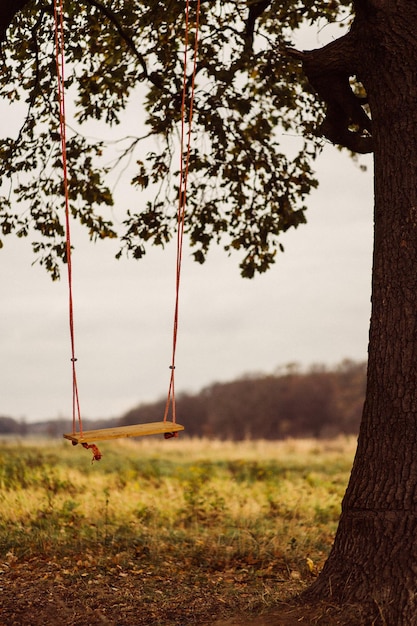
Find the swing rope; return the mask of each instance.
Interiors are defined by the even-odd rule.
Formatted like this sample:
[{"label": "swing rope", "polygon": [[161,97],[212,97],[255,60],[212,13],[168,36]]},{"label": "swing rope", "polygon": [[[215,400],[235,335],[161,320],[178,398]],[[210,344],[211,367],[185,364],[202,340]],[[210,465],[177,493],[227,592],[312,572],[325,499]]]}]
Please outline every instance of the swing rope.
[{"label": "swing rope", "polygon": [[[191,84],[188,108],[188,119],[187,121],[187,90],[188,80],[187,73],[189,49],[190,21],[190,0],[186,0],[185,29],[181,114],[180,155],[179,190],[178,196],[177,225],[176,272],[175,305],[174,310],[172,355],[170,368],[171,372],[168,392],[163,421],[166,422],[171,407],[172,411],[172,422],[176,424],[175,375],[179,312],[179,299],[183,245],[184,226],[185,222],[188,177],[191,151],[191,139],[195,89],[195,79],[197,67],[198,37],[199,32],[200,0],[197,0],[195,22],[194,26],[195,32],[193,51],[193,64],[191,76]],[[177,437],[178,432],[164,434],[164,438]],[[188,120],[188,130],[185,129]]]},{"label": "swing rope", "polygon": [[70,219],[67,156],[66,124],[65,101],[65,72],[64,39],[63,0],[54,0],[55,40],[55,53],[57,80],[57,92],[59,107],[59,123],[62,159],[63,171],[63,188],[64,194],[65,216],[66,258],[67,265],[69,308],[69,323],[71,350],[72,378],[72,418],[73,432],[75,434],[77,419],[80,433],[82,434],[82,423],[78,390],[76,365],[74,321],[73,296],[72,265]]}]

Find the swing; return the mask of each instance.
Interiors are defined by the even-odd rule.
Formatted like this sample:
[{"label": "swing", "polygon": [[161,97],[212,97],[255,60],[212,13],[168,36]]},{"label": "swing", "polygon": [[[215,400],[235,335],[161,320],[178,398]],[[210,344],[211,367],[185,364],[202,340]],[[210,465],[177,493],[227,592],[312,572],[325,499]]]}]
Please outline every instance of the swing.
[{"label": "swing", "polygon": [[140,424],[86,431],[75,433],[64,434],[63,437],[71,441],[75,444],[82,443],[89,443],[95,441],[101,441],[122,438],[137,437],[158,434],[171,435],[175,436],[175,433],[185,429],[185,427],[175,422],[164,421],[159,422],[143,423]]},{"label": "swing", "polygon": [[[176,292],[173,331],[173,341],[170,383],[163,421],[85,431],[83,430],[78,391],[76,365],[73,315],[70,219],[66,149],[65,99],[64,88],[64,43],[63,0],[54,0],[55,36],[55,48],[58,90],[60,135],[63,167],[63,179],[65,210],[66,238],[66,252],[68,276],[69,302],[69,319],[71,347],[73,402],[73,428],[71,433],[63,434],[64,438],[71,441],[73,445],[81,444],[85,448],[91,448],[93,452],[93,460],[100,460],[102,455],[93,441],[98,441],[163,434],[166,439],[178,436],[178,432],[184,430],[184,426],[176,422],[175,386],[174,381],[177,337],[179,289],[186,201],[187,180],[191,147],[190,143],[196,69],[200,0],[197,0],[195,31],[194,55],[188,117],[188,132],[185,134],[185,118],[187,83],[187,64],[189,21],[189,0],[186,3],[186,15],[184,53],[183,86],[181,112],[181,143],[178,206],[177,216]],[[167,420],[170,407],[172,411],[172,421]],[[78,420],[78,433],[76,429],[76,416]]]}]

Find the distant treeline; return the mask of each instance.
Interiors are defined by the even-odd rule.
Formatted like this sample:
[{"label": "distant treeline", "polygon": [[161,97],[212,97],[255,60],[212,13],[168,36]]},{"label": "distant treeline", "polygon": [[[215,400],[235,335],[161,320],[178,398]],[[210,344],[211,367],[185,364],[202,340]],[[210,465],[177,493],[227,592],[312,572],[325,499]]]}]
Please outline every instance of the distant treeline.
[{"label": "distant treeline", "polygon": [[[309,437],[323,438],[344,434],[357,434],[359,427],[366,385],[366,363],[346,360],[334,368],[316,365],[303,372],[296,364],[287,365],[273,375],[248,375],[229,383],[213,383],[196,394],[182,393],[177,396],[177,421],[185,425],[187,436],[237,440],[248,439],[275,439]],[[26,436],[30,435],[62,437],[62,433],[71,431],[71,421],[62,419],[30,423],[0,416],[0,435]],[[85,430],[154,421],[162,421],[166,399],[154,403],[139,405],[121,417],[110,420],[83,420]]]},{"label": "distant treeline", "polygon": [[[177,421],[185,425],[187,436],[203,436],[224,439],[240,440],[245,439],[281,439],[289,437],[330,437],[342,434],[358,434],[365,392],[366,378],[366,363],[345,360],[332,370],[321,365],[312,366],[308,371],[303,371],[296,365],[288,365],[274,375],[248,375],[229,383],[214,383],[195,394],[182,393],[177,398]],[[120,420],[121,425],[161,420],[164,412],[165,400],[150,404],[140,405],[127,413]]]},{"label": "distant treeline", "polygon": [[[18,437],[32,436],[47,437],[62,437],[64,432],[71,432],[72,428],[72,418],[65,419],[63,418],[45,420],[33,423],[27,422],[23,420],[18,421],[10,417],[0,416],[0,435]],[[119,422],[119,418],[115,419],[105,419],[93,420],[87,419],[83,421],[84,430],[94,429],[117,426]]]}]

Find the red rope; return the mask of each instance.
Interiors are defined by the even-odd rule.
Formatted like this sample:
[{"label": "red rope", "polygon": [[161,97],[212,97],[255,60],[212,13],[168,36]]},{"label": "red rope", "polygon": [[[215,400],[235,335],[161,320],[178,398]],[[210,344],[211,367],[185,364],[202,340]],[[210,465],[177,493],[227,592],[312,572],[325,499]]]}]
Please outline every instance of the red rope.
[{"label": "red rope", "polygon": [[[171,371],[168,395],[164,415],[164,421],[167,421],[170,408],[172,406],[172,421],[176,423],[175,378],[175,366],[178,330],[179,308],[179,296],[181,273],[184,228],[185,220],[188,178],[191,147],[191,136],[195,89],[195,81],[197,61],[200,7],[200,0],[196,2],[195,34],[193,54],[192,80],[188,108],[188,119],[186,121],[187,87],[188,80],[187,71],[189,44],[190,22],[190,0],[187,0],[186,5],[183,74],[183,82],[181,112],[180,164],[177,221],[176,275],[175,303],[173,329],[172,355],[170,367]],[[188,120],[188,132],[186,130],[186,125]],[[171,436],[178,436],[177,432]]]},{"label": "red rope", "polygon": [[69,303],[69,320],[71,351],[72,375],[72,410],[73,432],[76,433],[76,418],[78,418],[79,431],[82,436],[82,423],[79,400],[77,380],[75,346],[72,275],[71,241],[70,224],[69,195],[66,141],[65,91],[64,84],[64,72],[65,68],[64,45],[63,0],[54,0],[55,38],[55,52],[58,88],[59,118],[60,135],[63,167],[63,181],[65,208],[66,252],[68,279]]}]

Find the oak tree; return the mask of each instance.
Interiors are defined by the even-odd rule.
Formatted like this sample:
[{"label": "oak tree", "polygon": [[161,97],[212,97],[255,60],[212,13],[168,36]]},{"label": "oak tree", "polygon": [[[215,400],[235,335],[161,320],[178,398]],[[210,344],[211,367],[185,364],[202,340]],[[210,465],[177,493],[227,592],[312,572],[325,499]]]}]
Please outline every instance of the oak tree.
[{"label": "oak tree", "polygon": [[[320,576],[308,592],[311,597],[361,606],[363,624],[413,625],[417,623],[416,577],[417,485],[417,73],[415,67],[417,48],[417,3],[410,0],[202,0],[197,72],[187,231],[197,261],[203,262],[211,242],[222,242],[226,249],[242,251],[241,268],[244,277],[267,269],[276,258],[282,232],[305,222],[305,198],[315,183],[312,162],[324,139],[355,153],[374,152],[375,198],[375,232],[367,391],[357,451],[333,548]],[[162,245],[170,239],[174,217],[170,192],[175,190],[176,135],[180,118],[184,8],[183,0],[85,0],[65,2],[67,86],[76,113],[68,140],[71,212],[87,227],[93,239],[119,234],[123,247],[136,258],[144,255],[146,242]],[[0,144],[2,171],[0,218],[2,232],[28,236],[40,260],[57,277],[60,259],[65,256],[59,201],[61,182],[53,51],[53,25],[51,0],[3,0],[0,12],[1,64],[0,95],[4,100],[26,102],[26,111],[18,136],[4,137]],[[93,119],[117,126],[128,103],[143,102],[148,138],[156,137],[155,148],[143,154],[141,136],[126,137],[119,159],[136,159],[135,186],[154,190],[153,199],[135,207],[127,207],[124,230],[117,234],[107,211],[113,199],[105,179],[109,170],[104,143],[89,140],[84,128]],[[342,17],[350,22],[346,33],[320,49],[305,51],[293,48],[292,33],[307,23],[323,18],[334,22]],[[304,137],[287,154],[281,146],[283,133]]]}]

